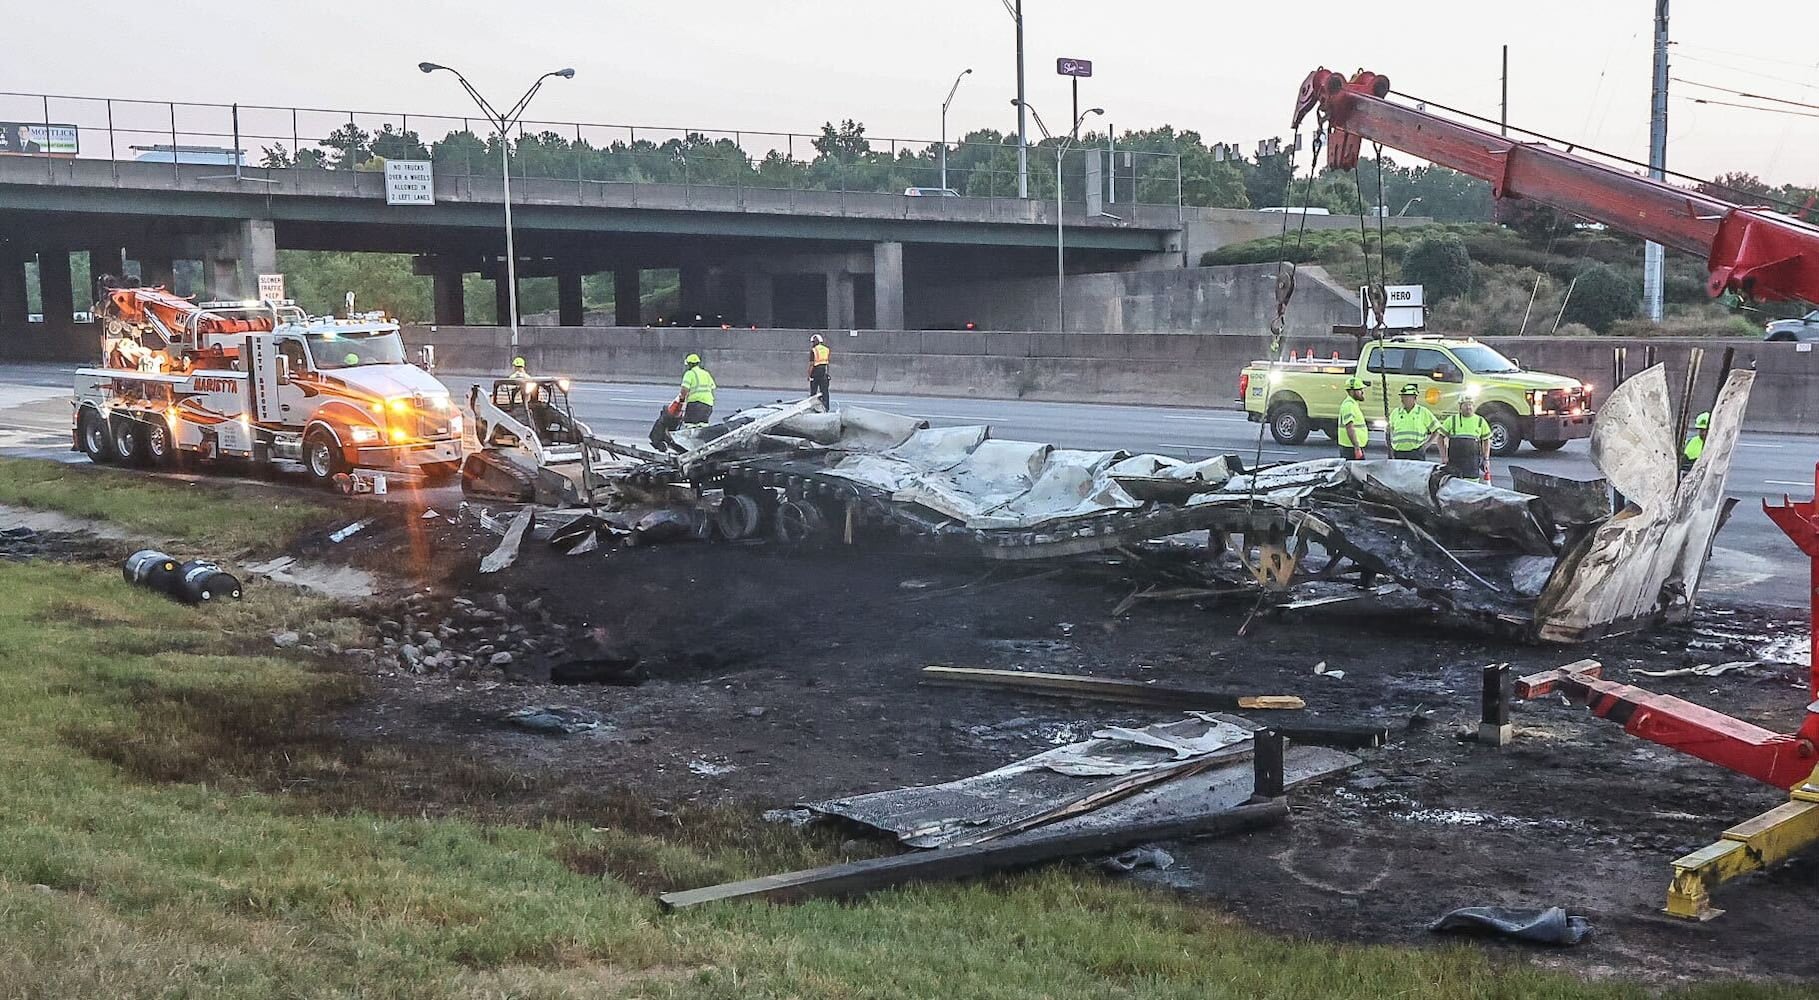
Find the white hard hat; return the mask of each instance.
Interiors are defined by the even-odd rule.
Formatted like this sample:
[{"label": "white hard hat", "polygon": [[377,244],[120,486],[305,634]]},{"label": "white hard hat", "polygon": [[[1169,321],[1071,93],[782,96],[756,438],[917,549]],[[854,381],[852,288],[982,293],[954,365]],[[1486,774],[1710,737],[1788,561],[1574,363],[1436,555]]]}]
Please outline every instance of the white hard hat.
[{"label": "white hard hat", "polygon": [[824,337],[818,333],[811,336],[811,344],[820,344],[824,343]]}]

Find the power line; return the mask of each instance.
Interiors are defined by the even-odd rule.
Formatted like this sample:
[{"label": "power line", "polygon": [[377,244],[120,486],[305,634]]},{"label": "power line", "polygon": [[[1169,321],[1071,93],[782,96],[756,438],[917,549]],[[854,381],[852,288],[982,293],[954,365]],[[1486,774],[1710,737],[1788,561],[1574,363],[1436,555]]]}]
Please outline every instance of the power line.
[{"label": "power line", "polygon": [[1813,118],[1819,118],[1819,112],[1803,111],[1789,109],[1766,107],[1713,99],[1679,97],[1679,99],[1697,104],[1730,107],[1772,113]]},{"label": "power line", "polygon": [[1797,107],[1819,110],[1819,104],[1815,104],[1767,95],[1763,95],[1705,83],[1677,77],[1672,77],[1673,81],[1692,86],[1712,90],[1749,99],[1791,105]]},{"label": "power line", "polygon": [[1694,43],[1673,42],[1673,47],[1677,52],[1689,48],[1698,51],[1726,55],[1757,62],[1764,62],[1810,69],[1819,68],[1819,60],[1793,60],[1769,58],[1756,53],[1746,53],[1707,46]]},{"label": "power line", "polygon": [[1681,55],[1682,58],[1708,66],[1789,85],[1810,89],[1814,86],[1813,80],[1799,80],[1788,77],[1769,74],[1719,61],[1706,59],[1690,55]]}]

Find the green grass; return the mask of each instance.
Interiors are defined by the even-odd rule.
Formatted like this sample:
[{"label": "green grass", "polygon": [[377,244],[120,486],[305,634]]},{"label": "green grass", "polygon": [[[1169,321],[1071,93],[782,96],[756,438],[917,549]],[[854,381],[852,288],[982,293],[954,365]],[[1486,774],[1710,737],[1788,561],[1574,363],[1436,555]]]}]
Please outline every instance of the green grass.
[{"label": "green grass", "polygon": [[0,458],[0,504],[46,510],[78,517],[104,520],[137,537],[208,545],[217,554],[281,547],[300,531],[346,515],[327,494],[313,492],[300,486],[287,490],[250,488],[242,484],[179,480],[45,460]]},{"label": "green grass", "polygon": [[[655,808],[626,793],[577,790],[551,775],[505,775],[446,748],[350,745],[322,722],[363,695],[349,676],[269,654],[268,630],[289,626],[352,639],[360,626],[328,603],[259,587],[242,603],[193,610],[125,585],[109,568],[5,562],[0,571],[0,857],[0,996],[727,997],[1641,997],[1649,990],[1577,981],[1459,946],[1409,950],[1307,943],[1253,932],[1209,909],[1065,868],[987,881],[884,892],[850,904],[728,905],[661,917],[648,892],[832,860],[833,843],[760,823],[747,810]],[[1716,986],[1687,996],[1796,996],[1771,988]]]}]

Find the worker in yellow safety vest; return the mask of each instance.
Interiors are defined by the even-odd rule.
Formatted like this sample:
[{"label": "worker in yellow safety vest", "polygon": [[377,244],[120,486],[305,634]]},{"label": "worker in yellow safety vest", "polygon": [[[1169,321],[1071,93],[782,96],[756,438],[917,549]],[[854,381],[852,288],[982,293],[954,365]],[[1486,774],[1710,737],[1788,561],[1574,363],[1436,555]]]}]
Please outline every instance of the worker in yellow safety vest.
[{"label": "worker in yellow safety vest", "polygon": [[691,353],[685,359],[685,369],[677,399],[683,404],[682,422],[686,425],[705,425],[711,417],[714,405],[716,384],[712,376],[703,366],[698,354]]},{"label": "worker in yellow safety vest", "polygon": [[1710,425],[1710,412],[1698,414],[1694,422],[1694,431],[1684,444],[1681,458],[1680,467],[1682,472],[1688,471],[1694,463],[1703,453],[1706,433]]},{"label": "worker in yellow safety vest", "polygon": [[1425,461],[1427,447],[1435,437],[1440,423],[1433,413],[1417,401],[1421,389],[1416,383],[1404,384],[1399,393],[1400,407],[1389,412],[1388,429],[1393,459]]},{"label": "worker in yellow safety vest", "polygon": [[1490,481],[1490,458],[1492,430],[1488,421],[1475,413],[1475,401],[1470,395],[1460,397],[1458,413],[1448,417],[1440,424],[1439,431],[1446,467],[1455,477]]},{"label": "worker in yellow safety vest", "polygon": [[830,394],[830,372],[831,350],[826,344],[824,336],[818,333],[811,336],[810,364],[808,373],[809,395],[820,397],[823,410],[831,409]]},{"label": "worker in yellow safety vest", "polygon": [[1369,440],[1369,428],[1364,416],[1361,404],[1364,398],[1364,391],[1370,383],[1354,375],[1348,379],[1346,384],[1347,396],[1341,403],[1337,420],[1336,435],[1340,457],[1349,460],[1363,460]]}]

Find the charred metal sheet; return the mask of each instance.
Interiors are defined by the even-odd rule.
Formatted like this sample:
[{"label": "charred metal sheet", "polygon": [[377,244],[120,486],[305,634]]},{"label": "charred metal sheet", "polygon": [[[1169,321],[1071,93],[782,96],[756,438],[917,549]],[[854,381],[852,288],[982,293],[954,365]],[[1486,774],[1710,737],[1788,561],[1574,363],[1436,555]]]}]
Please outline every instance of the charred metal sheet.
[{"label": "charred metal sheet", "polygon": [[1664,370],[1658,365],[1626,381],[1613,392],[1602,409],[1591,439],[1593,461],[1628,502],[1626,508],[1587,534],[1565,554],[1535,608],[1538,635],[1547,640],[1573,642],[1643,627],[1658,620],[1686,615],[1690,610],[1723,509],[1723,489],[1755,374],[1750,371],[1731,371],[1714,405],[1704,452],[1684,478],[1678,474],[1677,447],[1670,430],[1671,401]]},{"label": "charred metal sheet", "polygon": [[1514,491],[1541,498],[1561,527],[1581,527],[1598,523],[1610,517],[1613,512],[1610,485],[1606,479],[1581,480],[1555,476],[1512,465],[1509,469]]}]

